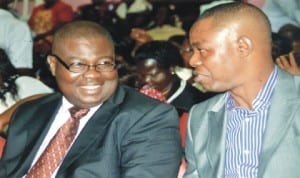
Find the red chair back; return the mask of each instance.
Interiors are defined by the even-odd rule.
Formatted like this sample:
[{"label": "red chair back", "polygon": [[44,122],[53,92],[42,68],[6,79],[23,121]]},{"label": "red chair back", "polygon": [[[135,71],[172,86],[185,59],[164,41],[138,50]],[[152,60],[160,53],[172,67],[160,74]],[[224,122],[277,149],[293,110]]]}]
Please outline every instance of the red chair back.
[{"label": "red chair back", "polygon": [[0,136],[0,159],[2,156],[3,150],[6,142],[5,138],[4,138]]}]

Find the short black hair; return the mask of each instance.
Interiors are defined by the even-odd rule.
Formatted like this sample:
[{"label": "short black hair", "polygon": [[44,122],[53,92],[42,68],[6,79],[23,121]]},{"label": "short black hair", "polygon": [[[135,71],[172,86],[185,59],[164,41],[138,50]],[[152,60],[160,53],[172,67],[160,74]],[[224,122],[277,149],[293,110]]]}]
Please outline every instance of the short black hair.
[{"label": "short black hair", "polygon": [[169,68],[173,66],[183,66],[183,60],[180,53],[178,48],[170,42],[166,41],[157,41],[156,40],[145,43],[138,48],[135,53],[134,60],[137,63],[144,60],[150,59],[154,59],[160,66],[165,68]]},{"label": "short black hair", "polygon": [[12,64],[5,50],[1,48],[0,49],[0,76],[2,79],[1,89],[0,94],[0,99],[5,105],[6,103],[6,93],[11,93],[14,99],[17,99],[18,95],[17,93],[18,91],[17,85],[15,83],[16,78],[17,80],[18,75],[17,70]]}]

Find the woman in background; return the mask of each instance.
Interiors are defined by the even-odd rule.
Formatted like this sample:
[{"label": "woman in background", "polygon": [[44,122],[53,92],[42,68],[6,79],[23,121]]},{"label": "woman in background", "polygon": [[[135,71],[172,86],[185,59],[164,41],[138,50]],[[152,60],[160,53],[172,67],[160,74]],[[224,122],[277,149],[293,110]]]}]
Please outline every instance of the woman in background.
[{"label": "woman in background", "polygon": [[[142,92],[152,90],[152,91],[157,90],[157,98],[162,101],[172,104],[176,107],[180,115],[185,112],[188,112],[192,105],[208,98],[213,94],[209,93],[203,93],[193,87],[190,83],[183,79],[178,76],[175,71],[176,67],[183,67],[183,60],[179,51],[178,48],[169,42],[165,41],[151,41],[146,43],[145,43],[137,49],[134,58],[137,67],[138,79],[139,87]],[[148,93],[154,93],[153,91]]]},{"label": "woman in background", "polygon": [[29,97],[38,96],[41,94],[53,93],[53,89],[49,87],[39,80],[35,78],[28,76],[18,75],[16,68],[12,65],[7,55],[4,50],[0,48],[0,132],[4,132],[7,125],[9,121],[9,117],[4,117],[4,113],[10,108],[14,105],[21,100],[27,99]]},{"label": "woman in background", "polygon": [[[176,68],[180,67],[184,67],[184,62],[178,48],[170,42],[166,41],[156,41],[154,40],[143,44],[137,49],[134,58],[136,63],[137,75],[138,75],[139,91],[153,98],[173,105],[177,110],[180,116],[179,125],[182,143],[182,147],[185,147],[185,140],[186,124],[188,117],[188,112],[192,105],[204,100],[214,95],[214,93],[205,93],[200,91],[191,85],[187,78],[185,79],[176,74]],[[185,170],[185,155],[183,152],[183,157],[178,176],[180,178]]]}]

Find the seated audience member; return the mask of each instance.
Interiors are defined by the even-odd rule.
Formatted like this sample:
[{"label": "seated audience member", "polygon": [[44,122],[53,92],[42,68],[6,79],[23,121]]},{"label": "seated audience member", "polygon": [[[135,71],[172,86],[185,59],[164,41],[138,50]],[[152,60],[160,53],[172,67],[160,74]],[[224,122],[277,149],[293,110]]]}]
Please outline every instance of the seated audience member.
[{"label": "seated audience member", "polygon": [[300,9],[300,4],[298,0],[291,0],[287,1],[277,0],[264,0],[265,2],[263,6],[262,5],[262,10],[265,12],[268,17],[271,23],[272,30],[275,31],[281,30],[279,29],[286,24],[292,24],[298,27],[299,29],[300,25],[300,15],[299,17]]},{"label": "seated audience member", "polygon": [[34,65],[33,71],[35,78],[36,78],[41,81],[54,90],[58,90],[56,82],[54,77],[51,73],[50,68],[49,70],[49,66],[47,63],[47,54],[38,53],[34,53]]},{"label": "seated audience member", "polygon": [[53,91],[52,89],[37,79],[29,76],[18,75],[17,71],[10,61],[7,55],[3,49],[0,49],[0,131],[3,132],[5,131],[4,127],[5,128],[9,121],[9,117],[4,118],[2,114],[9,108],[13,105],[20,100],[34,95],[41,94],[52,93]]},{"label": "seated audience member", "polygon": [[271,30],[270,22],[262,10],[251,4],[236,2],[214,7],[206,11],[193,25],[189,33],[190,41],[193,48],[193,53],[190,62],[195,74],[194,81],[201,83],[206,90],[216,92],[224,92],[192,107],[189,113],[189,121],[187,126],[186,150],[187,170],[183,178],[212,178],[231,177],[280,178],[284,177],[293,178],[299,178],[300,151],[299,147],[300,113],[300,84],[299,77],[291,75],[277,67],[272,59]]},{"label": "seated audience member", "polygon": [[181,79],[188,80],[190,83],[190,80],[192,76],[192,70],[189,65],[188,63],[190,56],[188,56],[185,49],[189,49],[190,48],[185,45],[189,45],[184,41],[188,40],[186,36],[184,35],[173,35],[175,36],[171,36],[167,41],[171,43],[178,48],[179,51],[183,62],[183,66],[176,66],[174,71]]},{"label": "seated audience member", "polygon": [[275,63],[278,57],[282,55],[285,55],[292,51],[292,45],[289,40],[285,37],[280,35],[277,33],[272,32],[272,57]]},{"label": "seated audience member", "polygon": [[290,44],[288,45],[292,47],[292,51],[296,52],[300,52],[300,28],[294,25],[290,24],[285,24],[287,25],[282,26],[279,31],[278,34],[283,37],[288,39]]},{"label": "seated audience member", "polygon": [[132,28],[129,35],[132,40],[134,40],[135,44],[134,47],[131,52],[131,55],[134,56],[135,52],[137,49],[138,48],[145,43],[149,42],[153,40],[151,36],[146,32],[147,31],[141,28]]},{"label": "seated audience member", "polygon": [[279,35],[286,38],[292,43],[292,42],[294,39],[294,37],[298,35],[300,30],[300,27],[296,26],[292,24],[286,24],[282,26],[281,27],[278,32]]},{"label": "seated audience member", "polygon": [[184,35],[174,35],[169,38],[168,41],[175,45],[177,47],[178,47],[180,53],[183,59],[184,65],[185,67],[190,68],[189,60],[192,54],[192,49],[190,43],[189,45],[189,41],[188,36]]},{"label": "seated audience member", "polygon": [[199,90],[203,93],[205,93],[206,92],[204,88],[198,83],[193,81],[193,74],[191,66],[190,67],[189,61],[193,53],[193,50],[189,42],[188,36],[184,35],[176,35],[169,38],[168,41],[171,42],[177,46],[179,50],[182,57],[184,66],[183,67],[177,66],[176,65],[175,71],[176,75],[177,75],[182,79],[186,80],[193,86]]},{"label": "seated audience member", "polygon": [[287,37],[289,39],[289,43],[288,46],[291,46],[291,50],[290,51],[280,55],[280,56],[276,58],[276,65],[277,63],[279,67],[288,72],[294,75],[300,75],[300,28],[297,27],[289,24],[284,26],[280,29],[280,32],[281,36]]},{"label": "seated audience member", "polygon": [[296,26],[300,27],[300,15],[299,17],[300,9],[300,5],[299,0],[291,0],[287,1],[281,0],[243,0],[241,1],[246,2],[254,5],[258,7],[265,13],[269,20],[271,25],[272,32],[278,32],[280,28],[286,24],[292,24]]},{"label": "seated audience member", "polygon": [[[144,44],[138,48],[134,57],[136,64],[137,73],[138,77],[139,90],[143,93],[161,101],[168,103],[176,107],[178,112],[182,119],[186,120],[187,119],[186,115],[193,104],[200,102],[205,100],[213,95],[213,93],[203,93],[195,88],[185,79],[180,78],[175,71],[176,67],[183,67],[183,61],[180,54],[178,49],[173,45],[169,42],[165,41],[155,41],[155,40]],[[185,135],[184,131],[182,137],[183,147],[184,145]],[[186,129],[181,127],[180,129]]]},{"label": "seated audience member", "polygon": [[61,0],[44,0],[44,3],[34,8],[28,21],[28,23],[31,29],[34,34],[34,39],[35,43],[34,45],[34,49],[39,52],[47,53],[50,51],[52,40],[52,36],[55,31],[56,30],[63,25],[73,20],[75,16],[75,13],[74,13],[71,5],[67,4]]},{"label": "seated audience member", "polygon": [[115,66],[115,54],[114,43],[109,32],[97,23],[85,21],[75,21],[65,25],[54,34],[52,51],[47,58],[52,73],[56,79],[60,92],[48,95],[44,97],[24,103],[17,108],[11,120],[2,159],[0,161],[0,177],[14,177],[37,178],[40,173],[47,177],[112,177],[173,178],[177,176],[181,156],[180,137],[178,127],[178,115],[174,107],[147,97],[132,88],[118,84],[118,75]]},{"label": "seated audience member", "polygon": [[[128,7],[124,8],[123,13],[126,20],[129,25],[129,28],[136,28],[147,29],[149,28],[149,24],[151,21],[151,15],[153,8],[152,4],[147,0],[127,0],[127,2],[125,1]],[[125,3],[121,3],[120,8],[122,4],[124,4]]]},{"label": "seated audience member", "polygon": [[116,59],[116,69],[118,70],[119,82],[126,85],[134,87],[135,85],[136,72],[134,62],[131,55],[131,51],[133,50],[135,44],[134,43],[128,36],[120,34],[115,34],[113,38],[114,38],[115,45]]},{"label": "seated audience member", "polygon": [[175,23],[176,19],[180,20],[177,15],[172,12],[169,5],[158,5],[153,8],[152,17],[153,15],[153,22],[146,31],[150,36],[153,40],[168,40],[171,36],[178,35],[185,35],[186,31],[180,26]]},{"label": "seated audience member", "polygon": [[152,16],[152,12],[153,8],[152,4],[147,1],[149,0],[134,0],[134,2],[130,4],[129,8],[126,12],[126,21],[128,22],[130,31],[129,34],[130,38],[135,42],[135,47],[131,50],[132,56],[133,56],[136,49],[141,45],[146,42],[152,41],[153,40],[151,36],[147,33],[147,29],[149,29],[150,24],[153,18]]},{"label": "seated audience member", "polygon": [[295,52],[300,53],[300,28],[298,28],[295,32],[291,41],[292,51]]},{"label": "seated audience member", "polygon": [[108,10],[106,4],[104,0],[92,0],[90,4],[86,4],[79,6],[77,11],[75,12],[76,20],[85,20],[92,21],[98,23],[99,23],[101,19],[102,21],[101,16],[104,15]]},{"label": "seated audience member", "polygon": [[[176,107],[177,110],[180,115],[180,119],[179,121],[180,125],[179,130],[180,130],[182,147],[186,146],[185,145],[185,140],[186,124],[188,117],[188,112],[192,105],[208,98],[213,94],[206,93],[208,94],[202,93],[195,88],[189,83],[185,80],[179,77],[176,73],[176,67],[183,67],[183,60],[179,52],[178,48],[171,43],[166,41],[155,41],[155,40],[144,44],[138,48],[134,57],[136,64],[137,73],[139,82],[141,86],[139,90],[142,93],[162,102],[168,103]],[[177,178],[181,177],[185,169],[184,152],[181,165],[179,173]]]},{"label": "seated audience member", "polygon": [[152,19],[147,26],[148,27],[141,28],[143,27],[134,27],[134,25],[131,29],[131,33],[130,34],[131,38],[135,40],[137,44],[137,47],[146,42],[148,42],[152,40],[161,40],[166,41],[171,37],[175,35],[184,35],[187,33],[186,32],[180,25],[176,25],[175,20],[176,19],[180,20],[177,14],[173,14],[172,11],[168,5],[156,5],[153,9],[152,14],[151,12]]},{"label": "seated audience member", "polygon": [[155,41],[155,40],[144,44],[138,48],[135,54],[134,59],[136,63],[137,72],[139,76],[140,87],[139,88],[143,90],[143,88],[153,88],[161,93],[164,101],[173,105],[177,108],[180,114],[189,110],[192,105],[203,100],[207,99],[210,95],[205,95],[197,90],[193,87],[185,80],[181,79],[175,74],[175,70],[176,66],[183,66],[183,61],[178,49],[173,45],[169,42],[165,41]]},{"label": "seated audience member", "polygon": [[80,6],[77,11],[75,19],[80,20],[85,20],[92,21],[98,23],[103,26],[110,25],[114,23],[119,20],[115,12],[115,5],[116,7],[118,3],[114,2],[110,2],[105,0],[92,0],[91,4],[88,4]]},{"label": "seated audience member", "polygon": [[9,59],[14,66],[17,70],[19,74],[24,75],[32,75],[33,61],[33,53],[32,55],[33,46],[31,32],[29,26],[24,22],[16,18],[8,9],[8,4],[12,1],[8,0],[0,0],[0,48],[4,49],[6,53],[9,57]]}]

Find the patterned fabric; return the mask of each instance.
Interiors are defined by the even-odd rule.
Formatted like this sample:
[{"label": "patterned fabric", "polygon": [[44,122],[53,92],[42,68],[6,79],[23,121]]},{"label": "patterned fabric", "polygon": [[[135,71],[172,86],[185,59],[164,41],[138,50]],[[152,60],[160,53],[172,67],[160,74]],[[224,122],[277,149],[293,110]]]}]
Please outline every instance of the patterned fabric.
[{"label": "patterned fabric", "polygon": [[60,128],[56,134],[52,139],[46,149],[35,164],[30,170],[26,177],[27,178],[49,178],[63,159],[69,148],[77,132],[80,120],[80,119],[88,113],[89,109],[82,109],[75,107],[73,107],[69,109],[71,116],[65,124]]},{"label": "patterned fabric", "polygon": [[28,21],[30,28],[37,34],[42,34],[50,31],[57,27],[58,25],[66,23],[72,21],[74,17],[74,13],[71,6],[61,1],[57,1],[54,6],[48,9],[43,4],[34,8],[30,18]]},{"label": "patterned fabric", "polygon": [[257,95],[252,104],[254,110],[249,110],[245,108],[236,106],[232,98],[228,93],[227,98],[226,108],[228,120],[226,132],[226,150],[225,173],[225,178],[234,178],[239,177],[256,178],[258,174],[258,169],[260,156],[265,128],[266,128],[268,113],[271,103],[271,97],[274,90],[277,79],[277,67],[275,67],[267,82]]},{"label": "patterned fabric", "polygon": [[34,8],[28,21],[29,26],[36,36],[34,38],[34,42],[33,47],[35,51],[45,54],[50,52],[51,50],[51,46],[53,38],[53,35],[54,31],[62,25],[66,23],[70,22],[74,19],[75,15],[75,14],[71,6],[60,0],[57,0],[54,5],[49,8],[46,8],[44,3]]},{"label": "patterned fabric", "polygon": [[139,91],[144,94],[148,96],[163,102],[166,102],[166,99],[164,95],[159,91],[152,87],[148,85],[144,85]]}]

